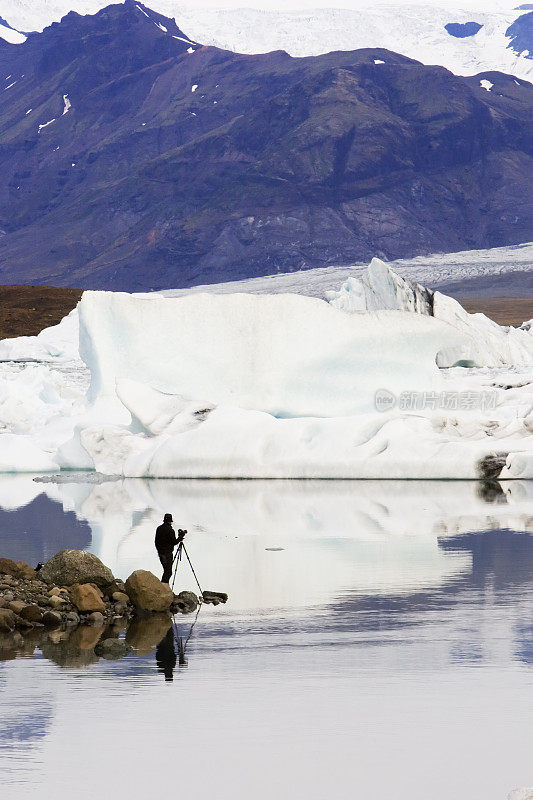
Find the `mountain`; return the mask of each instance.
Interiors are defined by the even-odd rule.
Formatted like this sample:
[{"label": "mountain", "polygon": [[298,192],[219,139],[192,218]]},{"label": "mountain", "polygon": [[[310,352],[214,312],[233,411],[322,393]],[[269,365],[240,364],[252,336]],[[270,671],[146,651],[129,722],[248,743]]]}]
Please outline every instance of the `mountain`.
[{"label": "mountain", "polygon": [[425,66],[407,57],[377,48],[296,59],[281,51],[253,56],[197,45],[170,20],[131,0],[87,17],[73,13],[19,45],[1,43],[0,168],[5,179],[0,186],[0,279],[4,284],[21,283],[133,290],[208,283],[310,267],[366,261],[375,255],[391,258],[513,244],[532,239],[533,212],[529,198],[533,158],[533,85],[496,71],[460,79],[441,67]]},{"label": "mountain", "polygon": [[[159,13],[176,18],[189,35],[205,44],[250,54],[282,49],[294,56],[318,55],[337,50],[353,50],[368,47],[388,49],[428,64],[439,64],[460,75],[473,75],[482,71],[497,70],[533,81],[533,44],[531,34],[531,15],[523,12],[533,10],[526,4],[518,7],[509,0],[499,2],[468,0],[437,1],[420,0],[410,3],[397,0],[357,0],[357,8],[298,8],[299,0],[287,3],[285,10],[269,8],[216,8],[203,2],[187,5],[178,0],[152,0],[151,5]],[[106,0],[2,0],[2,15],[19,31],[41,30],[72,10],[84,14],[95,13],[106,5]],[[311,5],[310,0],[301,0],[301,6]],[[253,0],[247,6],[260,5]],[[528,27],[529,33],[519,31]]]}]

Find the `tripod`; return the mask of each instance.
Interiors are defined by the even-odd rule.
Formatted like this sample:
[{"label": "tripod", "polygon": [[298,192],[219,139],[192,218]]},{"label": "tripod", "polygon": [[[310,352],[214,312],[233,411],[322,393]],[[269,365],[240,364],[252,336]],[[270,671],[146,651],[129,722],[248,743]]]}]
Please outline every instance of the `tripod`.
[{"label": "tripod", "polygon": [[175,582],[178,565],[182,558],[182,553],[184,552],[194,577],[200,593],[200,598],[203,598],[203,593],[195,571],[190,559],[187,551],[185,547],[183,539],[180,540],[174,559],[175,566],[174,567],[174,572],[171,587],[173,591]]}]

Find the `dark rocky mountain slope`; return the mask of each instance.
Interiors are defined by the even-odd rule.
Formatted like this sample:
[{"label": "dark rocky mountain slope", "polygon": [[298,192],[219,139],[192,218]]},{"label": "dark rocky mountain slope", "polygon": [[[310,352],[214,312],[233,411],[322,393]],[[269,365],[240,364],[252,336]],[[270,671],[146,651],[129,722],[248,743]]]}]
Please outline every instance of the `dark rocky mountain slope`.
[{"label": "dark rocky mountain slope", "polygon": [[281,271],[366,260],[376,255],[388,258],[516,243],[533,239],[533,212],[530,196],[533,156],[533,85],[497,72],[463,79],[438,66],[427,66],[386,50],[362,50],[295,59],[282,52],[249,56],[191,43],[173,22],[129,0],[86,17],[74,13],[18,46],[0,43],[0,282],[135,290],[213,282]]}]

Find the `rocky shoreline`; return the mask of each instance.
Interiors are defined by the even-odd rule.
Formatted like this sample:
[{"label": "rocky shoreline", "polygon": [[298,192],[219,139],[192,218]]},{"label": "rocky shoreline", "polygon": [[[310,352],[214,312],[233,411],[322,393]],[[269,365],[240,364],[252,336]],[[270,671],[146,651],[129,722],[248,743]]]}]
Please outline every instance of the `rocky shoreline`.
[{"label": "rocky shoreline", "polygon": [[144,570],[136,570],[125,582],[114,577],[111,571],[95,556],[84,551],[66,550],[57,554],[37,570],[25,562],[0,558],[0,660],[31,654],[38,645],[46,658],[55,652],[54,660],[62,666],[83,666],[105,658],[113,660],[124,657],[131,652],[150,652],[168,632],[174,614],[189,614],[197,610],[200,603],[210,601],[185,590],[176,595],[152,573]]}]

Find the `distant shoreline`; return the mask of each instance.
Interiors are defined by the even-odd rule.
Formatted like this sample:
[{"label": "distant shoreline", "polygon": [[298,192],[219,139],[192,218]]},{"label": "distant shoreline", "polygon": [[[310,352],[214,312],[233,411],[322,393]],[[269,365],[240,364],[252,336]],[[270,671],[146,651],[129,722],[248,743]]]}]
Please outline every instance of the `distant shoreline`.
[{"label": "distant shoreline", "polygon": [[[74,308],[81,297],[83,290],[45,286],[8,285],[0,287],[0,339],[24,336],[36,336],[42,329],[55,325]],[[469,313],[483,313],[501,325],[509,325],[520,326],[522,322],[533,318],[533,297],[517,297],[496,296],[492,297],[479,297],[457,298]]]}]

